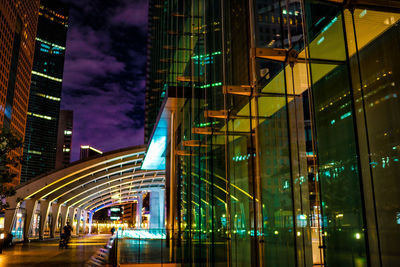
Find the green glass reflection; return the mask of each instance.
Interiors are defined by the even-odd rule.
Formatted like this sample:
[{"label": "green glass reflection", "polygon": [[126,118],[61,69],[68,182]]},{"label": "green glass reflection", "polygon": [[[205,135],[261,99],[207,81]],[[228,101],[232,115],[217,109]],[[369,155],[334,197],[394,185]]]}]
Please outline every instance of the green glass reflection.
[{"label": "green glass reflection", "polygon": [[[322,223],[324,234],[325,248],[325,260],[328,265],[337,266],[366,266],[366,254],[362,197],[360,183],[360,175],[358,161],[357,147],[353,117],[353,104],[351,96],[351,85],[349,79],[349,72],[344,56],[347,48],[344,43],[343,20],[341,9],[328,5],[316,4],[308,0],[308,21],[324,18],[317,32],[315,25],[308,24],[309,32],[314,35],[310,42],[309,50],[311,63],[311,73],[315,123],[317,143],[318,177],[321,189],[322,211]],[[335,49],[322,50],[318,47],[318,43],[324,35],[335,41]],[[321,76],[321,70],[319,64],[324,64],[332,68],[325,75]],[[318,64],[313,63],[314,58]]]},{"label": "green glass reflection", "polygon": [[356,9],[352,12],[347,10],[345,13],[352,75],[360,144],[360,153],[365,189],[366,211],[370,241],[371,265],[396,266],[400,264],[400,260],[397,256],[396,244],[400,242],[400,232],[398,211],[400,210],[399,191],[400,186],[398,176],[400,169],[399,159],[400,154],[398,149],[400,125],[399,101],[397,86],[400,82],[398,74],[400,69],[398,48],[400,47],[399,28],[400,14],[363,9]]}]

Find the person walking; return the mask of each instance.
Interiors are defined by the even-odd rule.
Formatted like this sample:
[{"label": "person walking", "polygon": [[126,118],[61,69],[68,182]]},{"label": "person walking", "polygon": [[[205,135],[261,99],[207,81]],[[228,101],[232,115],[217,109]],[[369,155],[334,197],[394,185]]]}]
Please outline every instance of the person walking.
[{"label": "person walking", "polygon": [[61,234],[60,247],[61,248],[63,247],[68,248],[68,244],[70,240],[72,233],[73,229],[70,225],[68,221],[67,223],[63,228],[63,233]]},{"label": "person walking", "polygon": [[116,227],[112,227],[111,230],[111,234],[114,235],[116,229],[114,228]]}]

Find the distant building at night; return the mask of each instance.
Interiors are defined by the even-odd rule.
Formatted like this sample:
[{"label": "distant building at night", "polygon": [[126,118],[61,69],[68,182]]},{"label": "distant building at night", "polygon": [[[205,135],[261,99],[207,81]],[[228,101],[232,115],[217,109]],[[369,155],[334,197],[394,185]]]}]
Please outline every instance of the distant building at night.
[{"label": "distant building at night", "polygon": [[103,154],[103,152],[95,148],[88,145],[81,145],[80,150],[80,160],[88,158],[94,156]]},{"label": "distant building at night", "polygon": [[[26,121],[28,106],[29,92],[35,45],[35,40],[38,16],[37,12],[39,8],[39,0],[28,0],[24,1],[1,1],[0,4],[0,128],[9,129],[20,137],[24,139]],[[17,176],[13,182],[15,184],[19,183],[21,170],[21,165],[11,167],[13,172],[17,173]],[[22,149],[17,154],[22,155]]]},{"label": "distant building at night", "polygon": [[56,157],[57,135],[58,121],[60,109],[61,94],[68,23],[68,7],[60,2],[52,0],[42,0],[40,5],[38,27],[36,39],[36,43],[31,85],[29,100],[28,115],[26,126],[26,135],[24,147],[24,161],[22,169],[21,181],[25,182],[39,175],[55,168]]},{"label": "distant building at night", "polygon": [[137,203],[128,203],[123,206],[123,218],[122,222],[125,223],[127,223],[129,227],[131,227],[135,225],[136,221],[136,216],[137,212],[136,207],[137,207]]},{"label": "distant building at night", "polygon": [[56,163],[55,168],[57,169],[62,168],[69,164],[71,159],[72,140],[73,130],[73,110],[61,110],[59,115],[58,132],[57,142],[56,159]]}]

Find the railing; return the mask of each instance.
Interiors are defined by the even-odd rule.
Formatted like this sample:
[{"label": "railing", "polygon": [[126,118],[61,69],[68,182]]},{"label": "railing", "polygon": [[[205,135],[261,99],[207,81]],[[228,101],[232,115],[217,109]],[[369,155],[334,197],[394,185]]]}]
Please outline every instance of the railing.
[{"label": "railing", "polygon": [[[104,266],[109,262],[114,262],[114,260],[113,255],[117,254],[113,254],[117,247],[118,247],[118,243],[116,243],[118,238],[118,236],[111,236],[104,248],[99,248],[94,255],[92,255],[90,259],[88,261],[85,266],[90,267],[99,267]],[[113,264],[113,266],[119,266],[114,264]],[[115,263],[118,264],[118,262]]]},{"label": "railing", "polygon": [[167,231],[164,229],[121,229],[116,232],[112,251],[110,254],[110,263],[113,267],[125,264],[149,264],[156,263],[160,264],[171,263],[174,261],[170,253],[170,249],[167,243]]}]

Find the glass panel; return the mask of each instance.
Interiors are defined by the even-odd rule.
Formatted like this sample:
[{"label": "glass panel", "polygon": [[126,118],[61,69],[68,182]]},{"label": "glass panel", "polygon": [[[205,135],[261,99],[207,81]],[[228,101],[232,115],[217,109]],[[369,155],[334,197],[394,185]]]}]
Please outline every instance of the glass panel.
[{"label": "glass panel", "polygon": [[263,222],[265,243],[264,250],[264,264],[273,266],[280,265],[291,266],[295,266],[295,235],[293,207],[291,164],[290,154],[286,97],[286,85],[285,81],[286,74],[284,70],[275,76],[269,84],[263,88],[262,93],[269,93],[277,95],[270,97],[265,96],[258,99],[259,123],[260,163],[260,172],[262,184],[262,194]]},{"label": "glass panel", "polygon": [[398,177],[400,169],[400,134],[400,103],[397,87],[400,83],[399,75],[400,71],[400,57],[397,51],[400,47],[399,21],[400,14],[362,9],[356,9],[353,14],[349,11],[345,12],[346,18],[349,49],[352,56],[351,61],[355,103],[359,130],[360,148],[366,194],[366,208],[370,238],[371,260],[373,265],[383,264],[381,266],[398,266],[400,262],[396,246],[400,241],[400,183]]},{"label": "glass panel", "polygon": [[[355,134],[355,129],[353,117],[353,104],[350,91],[352,88],[349,80],[350,76],[346,59],[346,51],[345,38],[343,30],[343,17],[340,8],[330,5],[318,4],[312,1],[306,1],[309,42],[309,46],[312,92],[317,143],[318,177],[320,182],[322,206],[322,224],[324,232],[325,258],[326,264],[330,266],[367,266],[364,228],[365,229],[359,167],[357,150],[358,146]],[[322,63],[326,68],[321,68]]]}]

